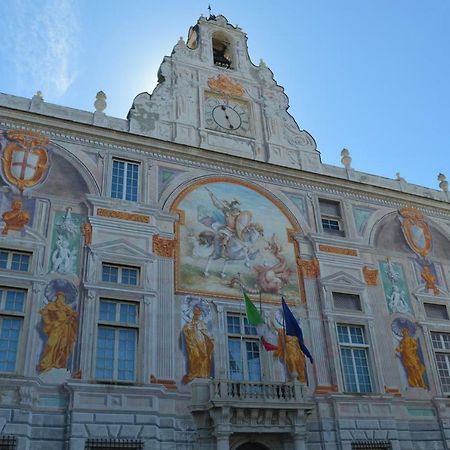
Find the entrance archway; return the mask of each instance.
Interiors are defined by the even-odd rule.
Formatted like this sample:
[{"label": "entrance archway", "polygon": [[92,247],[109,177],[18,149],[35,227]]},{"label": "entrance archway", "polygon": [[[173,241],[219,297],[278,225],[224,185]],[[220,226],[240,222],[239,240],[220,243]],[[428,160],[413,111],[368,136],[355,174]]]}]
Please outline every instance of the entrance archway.
[{"label": "entrance archway", "polygon": [[243,443],[245,444],[241,444],[236,450],[269,450],[268,447],[265,446],[259,443]]}]

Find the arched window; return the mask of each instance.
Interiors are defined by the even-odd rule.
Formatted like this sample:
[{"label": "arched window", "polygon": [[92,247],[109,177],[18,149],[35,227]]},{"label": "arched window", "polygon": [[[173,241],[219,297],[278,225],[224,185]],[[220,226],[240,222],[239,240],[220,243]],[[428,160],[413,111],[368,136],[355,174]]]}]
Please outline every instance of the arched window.
[{"label": "arched window", "polygon": [[220,32],[213,33],[212,42],[214,64],[220,67],[229,69],[233,67],[232,54],[232,47],[228,39],[224,34]]}]

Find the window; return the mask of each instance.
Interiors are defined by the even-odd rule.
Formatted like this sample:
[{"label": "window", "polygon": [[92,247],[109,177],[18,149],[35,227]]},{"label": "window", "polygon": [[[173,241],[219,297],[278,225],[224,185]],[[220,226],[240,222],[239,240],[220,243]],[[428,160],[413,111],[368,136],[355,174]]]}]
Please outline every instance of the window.
[{"label": "window", "polygon": [[144,442],[142,440],[128,439],[88,439],[85,446],[85,450],[107,450],[118,449],[139,450],[143,450],[144,446]]},{"label": "window", "polygon": [[135,303],[101,299],[100,304],[97,342],[96,365],[96,378],[99,380],[114,381],[114,380],[131,382],[136,380],[136,360],[138,336],[139,309],[139,305]]},{"label": "window", "polygon": [[450,333],[445,333],[431,332],[432,343],[435,353],[435,357],[437,365],[440,380],[443,392],[450,395]]},{"label": "window", "polygon": [[425,311],[427,318],[433,319],[444,320],[449,320],[448,312],[447,309],[446,305],[437,304],[425,303],[424,304]]},{"label": "window", "polygon": [[111,197],[125,200],[136,201],[138,200],[138,185],[139,165],[138,163],[115,159],[113,159],[112,181],[111,188]]},{"label": "window", "polygon": [[392,450],[392,446],[390,442],[385,440],[365,440],[361,441],[353,441],[351,444],[351,450]]},{"label": "window", "polygon": [[102,281],[106,282],[122,284],[131,285],[138,285],[139,281],[139,268],[133,267],[113,265],[112,264],[102,263]]},{"label": "window", "polygon": [[248,323],[247,318],[241,315],[228,313],[227,318],[228,346],[229,364],[230,378],[233,380],[244,380],[261,381],[260,345],[258,337],[256,327]]},{"label": "window", "polygon": [[28,272],[30,263],[31,254],[28,253],[11,251],[2,249],[0,252],[0,269],[7,269],[17,271]]},{"label": "window", "polygon": [[0,435],[0,450],[12,450],[16,449],[17,444],[17,440],[15,436],[6,435],[2,435],[1,437]]},{"label": "window", "polygon": [[319,203],[321,219],[322,227],[323,231],[327,233],[334,234],[341,236],[344,236],[340,206],[338,202],[331,201],[329,200],[319,199]]},{"label": "window", "polygon": [[345,293],[333,292],[333,298],[334,308],[341,309],[357,311],[361,311],[361,304],[359,295]]},{"label": "window", "polygon": [[344,390],[347,392],[372,392],[372,389],[368,359],[368,348],[363,326],[349,325],[338,324],[337,328],[344,382]]},{"label": "window", "polygon": [[13,288],[0,287],[0,372],[15,372],[17,356],[24,315],[26,298],[26,290],[13,289]]}]

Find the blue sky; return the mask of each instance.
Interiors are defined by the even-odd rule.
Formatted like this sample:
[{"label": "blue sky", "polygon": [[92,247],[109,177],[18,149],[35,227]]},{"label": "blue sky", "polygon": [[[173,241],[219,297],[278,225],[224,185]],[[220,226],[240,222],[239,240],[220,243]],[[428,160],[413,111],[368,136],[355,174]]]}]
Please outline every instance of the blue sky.
[{"label": "blue sky", "polygon": [[[213,13],[225,15],[231,23],[237,24],[247,32],[250,55],[255,64],[263,57],[290,98],[290,112],[302,128],[308,130],[315,138],[324,163],[340,165],[340,152],[343,147],[349,148],[355,169],[392,178],[399,172],[409,182],[437,188],[437,173],[444,172],[450,180],[450,0],[307,0],[211,1]],[[135,96],[140,92],[153,90],[159,65],[164,55],[168,55],[180,36],[186,37],[188,29],[202,13],[206,15],[208,2],[173,0],[169,2],[100,0],[2,0],[0,6],[0,91],[30,98],[38,89],[42,90],[46,101],[92,111],[96,92],[103,89],[108,97],[108,115],[125,118]]]}]

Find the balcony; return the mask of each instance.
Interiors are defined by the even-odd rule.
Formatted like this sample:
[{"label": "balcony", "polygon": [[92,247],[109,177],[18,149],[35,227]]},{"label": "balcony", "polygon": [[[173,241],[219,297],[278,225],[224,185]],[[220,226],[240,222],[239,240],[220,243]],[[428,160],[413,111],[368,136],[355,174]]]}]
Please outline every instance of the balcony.
[{"label": "balcony", "polygon": [[[259,435],[264,436],[264,444],[270,436],[279,441],[291,440],[295,449],[303,449],[305,444],[306,419],[311,413],[314,405],[306,400],[306,387],[296,380],[288,383],[240,381],[224,379],[197,379],[192,382],[192,396],[190,410],[196,422],[200,448],[228,450],[232,442],[237,440],[245,442],[245,438]],[[237,446],[234,442],[233,448]]]}]

